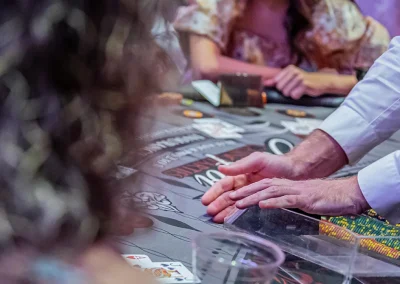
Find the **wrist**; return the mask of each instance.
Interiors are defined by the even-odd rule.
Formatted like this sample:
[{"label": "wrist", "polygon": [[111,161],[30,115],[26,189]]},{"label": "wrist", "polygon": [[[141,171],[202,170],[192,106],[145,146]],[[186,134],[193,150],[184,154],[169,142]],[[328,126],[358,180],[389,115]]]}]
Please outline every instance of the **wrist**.
[{"label": "wrist", "polygon": [[307,174],[310,170],[310,165],[303,160],[302,161],[301,157],[296,154],[291,152],[285,155],[287,159],[291,169],[290,178],[292,180],[304,180],[308,179],[308,174]]},{"label": "wrist", "polygon": [[364,195],[358,181],[358,176],[354,176],[349,178],[349,182],[350,184],[349,188],[353,189],[354,194],[353,199],[354,197],[354,202],[356,214],[360,214],[365,212],[370,209],[371,209],[371,207],[364,196]]},{"label": "wrist", "polygon": [[334,75],[333,74],[331,75],[327,75],[331,77],[329,81],[330,83],[327,88],[326,92],[328,93],[342,95],[348,95],[353,88],[357,83],[358,81],[356,77],[357,76],[349,75],[342,75],[338,74]]},{"label": "wrist", "polygon": [[292,168],[293,179],[298,180],[321,178],[327,177],[341,168],[348,163],[347,157],[345,153],[338,143],[326,133],[321,130],[316,130],[305,140],[301,143],[292,151],[287,154],[286,155]]}]

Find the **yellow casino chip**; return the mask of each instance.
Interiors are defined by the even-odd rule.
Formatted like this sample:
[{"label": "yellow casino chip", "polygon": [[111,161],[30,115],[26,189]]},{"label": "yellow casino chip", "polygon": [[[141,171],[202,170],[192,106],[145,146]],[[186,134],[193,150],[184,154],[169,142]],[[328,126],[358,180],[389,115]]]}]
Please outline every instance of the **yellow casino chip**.
[{"label": "yellow casino chip", "polygon": [[193,110],[184,110],[183,113],[184,116],[190,118],[203,118],[203,116],[204,116],[202,112]]}]

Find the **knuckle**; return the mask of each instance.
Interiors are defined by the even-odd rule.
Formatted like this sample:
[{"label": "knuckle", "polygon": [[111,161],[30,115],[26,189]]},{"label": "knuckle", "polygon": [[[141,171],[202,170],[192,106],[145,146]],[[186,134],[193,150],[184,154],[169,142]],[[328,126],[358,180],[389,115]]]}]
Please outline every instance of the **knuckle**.
[{"label": "knuckle", "polygon": [[257,200],[263,200],[265,197],[265,192],[264,191],[260,191],[256,193],[256,196]]},{"label": "knuckle", "polygon": [[225,204],[231,205],[232,201],[233,202],[231,198],[230,200],[229,193],[228,191],[227,194],[226,192],[223,196],[222,194],[222,199]]},{"label": "knuckle", "polygon": [[263,156],[262,155],[262,153],[260,152],[253,152],[251,155],[255,157]]},{"label": "knuckle", "polygon": [[273,180],[269,179],[263,179],[261,182],[263,186],[268,187],[271,185],[271,181]]},{"label": "knuckle", "polygon": [[264,159],[265,155],[264,153],[260,152],[256,152],[252,154],[254,159],[260,161]]},{"label": "knuckle", "polygon": [[269,188],[269,190],[270,194],[275,195],[279,193],[280,191],[279,187],[273,186]]},{"label": "knuckle", "polygon": [[271,182],[273,184],[279,184],[281,180],[280,178],[275,178],[277,177],[273,178],[272,177]]},{"label": "knuckle", "polygon": [[292,196],[288,196],[287,198],[286,196],[286,202],[288,206],[296,206],[298,202],[298,201],[297,197]]}]

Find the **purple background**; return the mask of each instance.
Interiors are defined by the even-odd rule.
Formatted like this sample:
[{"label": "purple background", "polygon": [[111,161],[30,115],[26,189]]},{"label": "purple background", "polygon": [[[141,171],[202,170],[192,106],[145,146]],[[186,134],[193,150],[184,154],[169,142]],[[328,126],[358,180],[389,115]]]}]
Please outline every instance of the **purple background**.
[{"label": "purple background", "polygon": [[400,0],[356,0],[362,11],[367,15],[371,16],[387,27],[392,37],[393,36],[400,36]]}]

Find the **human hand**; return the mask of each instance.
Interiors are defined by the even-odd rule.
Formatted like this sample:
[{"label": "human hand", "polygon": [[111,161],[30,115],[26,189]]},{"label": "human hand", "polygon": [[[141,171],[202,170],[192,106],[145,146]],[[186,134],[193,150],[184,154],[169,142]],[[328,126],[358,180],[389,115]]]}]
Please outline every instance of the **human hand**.
[{"label": "human hand", "polygon": [[267,86],[273,86],[283,93],[284,96],[289,97],[293,99],[299,99],[306,94],[310,96],[316,97],[321,95],[327,92],[330,85],[330,82],[335,74],[331,72],[325,72],[313,73],[307,72],[293,65],[290,65],[282,70],[278,75],[271,79],[265,80],[264,83]]},{"label": "human hand", "polygon": [[153,284],[157,283],[155,279],[148,274],[140,271],[140,270],[133,267],[121,257],[120,253],[116,251],[107,244],[96,244],[82,255],[79,261],[81,267],[89,277],[89,284],[121,284],[125,283],[140,284]]},{"label": "human hand", "polygon": [[289,156],[279,156],[266,153],[261,153],[257,152],[228,166],[220,166],[219,171],[227,176],[212,186],[202,198],[202,203],[207,206],[207,213],[213,217],[214,222],[221,223],[223,222],[225,217],[235,208],[235,201],[229,198],[229,194],[234,191],[266,178],[278,177],[296,179],[298,171],[297,169],[298,163],[295,163]]},{"label": "human hand", "polygon": [[247,186],[245,186],[236,191],[229,194],[230,200],[236,200],[236,208],[243,209],[257,204],[263,209],[290,208],[297,208],[311,214],[327,215],[331,216],[350,215],[355,215],[364,212],[370,208],[362,193],[358,183],[357,177],[332,180],[317,180],[295,181],[280,179],[265,179]]}]

